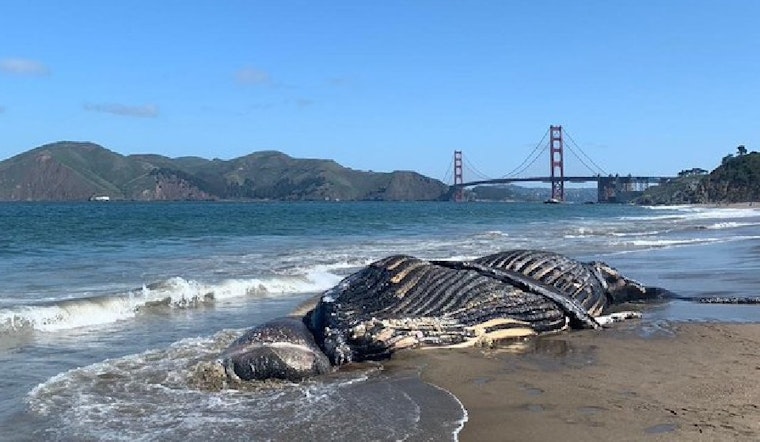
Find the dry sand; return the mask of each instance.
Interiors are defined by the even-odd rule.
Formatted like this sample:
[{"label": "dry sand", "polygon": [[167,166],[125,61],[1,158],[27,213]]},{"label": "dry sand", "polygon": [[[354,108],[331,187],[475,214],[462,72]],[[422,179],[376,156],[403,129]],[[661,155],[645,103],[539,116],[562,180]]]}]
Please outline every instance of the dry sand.
[{"label": "dry sand", "polygon": [[469,420],[460,434],[461,441],[485,441],[696,440],[713,441],[760,440],[760,324],[668,323],[652,324],[629,322],[602,331],[576,331],[544,337],[501,349],[473,349],[421,350],[400,352],[386,365],[388,369],[417,369],[425,381],[446,389],[459,398],[469,412]]}]

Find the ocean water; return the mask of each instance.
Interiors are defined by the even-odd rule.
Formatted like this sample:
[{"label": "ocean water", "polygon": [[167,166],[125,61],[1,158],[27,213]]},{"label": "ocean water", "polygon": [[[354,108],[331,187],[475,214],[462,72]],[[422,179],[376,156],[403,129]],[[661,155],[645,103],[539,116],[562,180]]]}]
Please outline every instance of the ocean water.
[{"label": "ocean water", "polygon": [[[643,283],[665,287],[683,296],[760,296],[760,212],[751,208],[641,207],[618,205],[563,205],[484,203],[400,203],[378,202],[274,203],[108,203],[73,204],[7,203],[0,205],[0,440],[210,440],[288,440],[308,435],[311,440],[453,440],[466,422],[467,413],[454,395],[419,380],[415,373],[390,373],[378,365],[363,366],[299,384],[266,385],[244,390],[203,391],[192,383],[194,366],[211,359],[245,329],[288,312],[370,262],[390,254],[405,253],[425,258],[470,258],[510,248],[552,249],[580,259],[601,259]],[[684,301],[674,301],[645,308],[643,321],[760,321],[760,308],[753,305],[702,305]]]}]

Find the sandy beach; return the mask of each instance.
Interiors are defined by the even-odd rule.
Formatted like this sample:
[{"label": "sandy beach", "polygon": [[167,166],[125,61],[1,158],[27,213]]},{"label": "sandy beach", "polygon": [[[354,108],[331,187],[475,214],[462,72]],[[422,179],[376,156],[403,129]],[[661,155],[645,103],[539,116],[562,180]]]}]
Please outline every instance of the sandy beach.
[{"label": "sandy beach", "polygon": [[712,441],[759,440],[760,431],[760,324],[676,323],[639,323],[633,321],[600,331],[575,331],[536,339],[498,349],[460,349],[408,351],[396,354],[386,369],[417,369],[425,381],[446,389],[458,397],[468,411],[469,419],[459,436],[462,441],[491,441],[688,440]]}]

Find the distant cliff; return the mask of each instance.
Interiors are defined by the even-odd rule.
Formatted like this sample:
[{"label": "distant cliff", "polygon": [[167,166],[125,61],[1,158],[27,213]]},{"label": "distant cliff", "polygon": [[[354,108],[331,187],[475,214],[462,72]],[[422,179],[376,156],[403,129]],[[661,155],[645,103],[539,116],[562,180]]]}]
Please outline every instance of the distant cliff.
[{"label": "distant cliff", "polygon": [[760,201],[760,153],[752,152],[735,156],[731,155],[724,157],[721,165],[708,174],[700,175],[685,174],[669,183],[651,188],[634,202],[641,204],[677,204],[700,203],[729,203],[755,201]]},{"label": "distant cliff", "polygon": [[93,143],[60,142],[42,146],[0,162],[0,201],[68,201],[85,200],[98,196],[107,196],[112,200],[277,200],[434,200],[446,198],[447,186],[441,182],[410,171],[383,173],[359,171],[344,167],[331,160],[311,159],[296,159],[277,151],[264,151],[229,160],[211,160],[195,157],[170,158],[154,154],[124,156]]}]

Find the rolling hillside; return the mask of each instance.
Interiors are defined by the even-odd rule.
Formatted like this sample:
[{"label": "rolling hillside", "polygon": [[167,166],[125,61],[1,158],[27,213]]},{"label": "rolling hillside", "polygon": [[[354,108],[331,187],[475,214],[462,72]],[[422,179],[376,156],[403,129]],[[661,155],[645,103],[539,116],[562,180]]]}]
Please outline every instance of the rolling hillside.
[{"label": "rolling hillside", "polygon": [[344,167],[332,160],[312,159],[297,159],[276,151],[264,151],[229,160],[211,160],[195,157],[170,158],[153,154],[124,156],[93,143],[71,142],[60,142],[42,146],[0,162],[0,201],[69,201],[86,200],[94,196],[107,196],[113,200],[228,200],[233,199],[262,200],[438,200],[446,197],[447,185],[409,170],[384,173],[359,171]]}]

